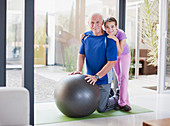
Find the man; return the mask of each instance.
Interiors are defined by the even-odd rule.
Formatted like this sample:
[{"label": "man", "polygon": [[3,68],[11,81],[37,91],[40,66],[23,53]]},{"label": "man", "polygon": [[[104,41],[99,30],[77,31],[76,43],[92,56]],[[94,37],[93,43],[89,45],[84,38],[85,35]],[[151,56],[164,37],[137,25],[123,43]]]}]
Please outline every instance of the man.
[{"label": "man", "polygon": [[98,13],[94,13],[89,17],[89,21],[88,23],[90,27],[91,31],[89,31],[83,34],[85,35],[81,42],[81,45],[78,58],[78,64],[77,71],[76,71],[71,74],[81,74],[82,68],[83,68],[84,60],[86,57],[87,77],[84,79],[88,82],[93,85],[96,84],[98,85],[100,91],[101,97],[100,101],[99,106],[97,109],[97,111],[102,113],[111,110],[113,110],[118,100],[118,96],[109,98],[110,91],[111,87],[112,77],[112,69],[114,66],[117,59],[117,50],[115,41],[112,39],[107,38],[107,35],[103,29],[102,26],[104,22],[102,15]]}]

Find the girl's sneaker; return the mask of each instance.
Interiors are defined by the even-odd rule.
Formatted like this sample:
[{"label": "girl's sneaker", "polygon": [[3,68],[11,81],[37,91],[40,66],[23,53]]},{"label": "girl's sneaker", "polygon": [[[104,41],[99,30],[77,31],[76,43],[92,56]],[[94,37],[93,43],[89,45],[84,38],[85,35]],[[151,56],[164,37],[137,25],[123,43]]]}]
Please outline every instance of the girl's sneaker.
[{"label": "girl's sneaker", "polygon": [[115,107],[115,110],[122,110],[128,112],[132,109],[131,107],[127,105],[123,106],[121,106],[117,104]]}]

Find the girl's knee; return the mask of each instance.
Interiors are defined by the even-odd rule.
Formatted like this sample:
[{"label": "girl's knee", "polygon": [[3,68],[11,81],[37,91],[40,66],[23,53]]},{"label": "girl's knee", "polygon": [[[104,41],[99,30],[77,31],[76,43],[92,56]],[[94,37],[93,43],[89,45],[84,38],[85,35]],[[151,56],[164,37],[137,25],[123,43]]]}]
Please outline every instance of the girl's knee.
[{"label": "girl's knee", "polygon": [[124,79],[128,80],[129,76],[124,74],[122,74],[121,79],[122,80],[126,80]]}]

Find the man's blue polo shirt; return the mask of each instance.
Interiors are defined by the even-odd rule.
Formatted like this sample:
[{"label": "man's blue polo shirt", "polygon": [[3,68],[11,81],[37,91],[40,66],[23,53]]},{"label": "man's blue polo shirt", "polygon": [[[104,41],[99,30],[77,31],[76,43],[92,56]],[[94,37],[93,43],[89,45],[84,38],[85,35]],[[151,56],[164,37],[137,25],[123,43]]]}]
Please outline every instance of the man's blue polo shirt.
[{"label": "man's blue polo shirt", "polygon": [[[107,34],[105,32],[104,35],[98,36],[94,36],[93,32],[91,31],[89,31],[83,34],[85,34],[85,37],[82,39],[79,53],[85,55],[86,59],[87,74],[90,75],[94,75],[98,73],[104,66],[107,62],[108,61],[113,61],[117,60],[117,49],[115,41],[112,39],[107,38]],[[110,79],[107,74],[104,76],[96,82],[99,85],[104,84],[108,84]]]}]

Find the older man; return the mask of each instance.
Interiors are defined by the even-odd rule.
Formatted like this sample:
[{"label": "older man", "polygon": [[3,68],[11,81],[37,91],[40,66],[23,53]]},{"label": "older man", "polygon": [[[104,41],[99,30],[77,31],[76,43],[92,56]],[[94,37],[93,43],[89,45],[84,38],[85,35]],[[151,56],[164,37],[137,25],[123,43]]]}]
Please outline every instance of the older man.
[{"label": "older man", "polygon": [[87,32],[84,33],[84,37],[81,41],[81,45],[78,58],[78,66],[77,71],[76,71],[71,74],[81,74],[82,68],[83,68],[84,60],[86,57],[87,77],[84,79],[88,82],[93,85],[96,84],[98,85],[100,91],[101,97],[98,109],[97,110],[102,113],[111,110],[113,110],[118,100],[118,95],[109,98],[110,91],[111,87],[112,77],[112,69],[114,66],[117,59],[117,50],[115,41],[112,39],[107,38],[107,35],[103,29],[102,26],[104,22],[102,15],[99,13],[92,13],[94,14],[90,15],[88,24],[89,24],[91,30]]}]

